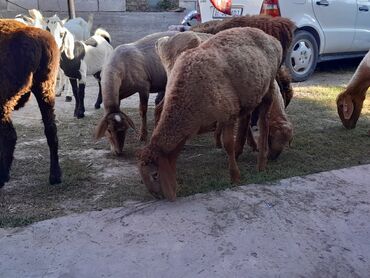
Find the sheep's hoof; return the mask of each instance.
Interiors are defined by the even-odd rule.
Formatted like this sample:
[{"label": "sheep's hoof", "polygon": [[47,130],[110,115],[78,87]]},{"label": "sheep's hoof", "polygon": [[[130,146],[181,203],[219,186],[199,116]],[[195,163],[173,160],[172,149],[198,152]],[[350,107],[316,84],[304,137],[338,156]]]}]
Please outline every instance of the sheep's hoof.
[{"label": "sheep's hoof", "polygon": [[72,101],[72,97],[70,96],[66,96],[65,98],[65,102],[71,102]]},{"label": "sheep's hoof", "polygon": [[240,183],[240,172],[238,171],[234,171],[236,172],[232,172],[231,175],[231,183],[236,184]]},{"label": "sheep's hoof", "polygon": [[94,109],[100,109],[100,104],[96,103],[94,107],[96,108]]},{"label": "sheep's hoof", "polygon": [[260,172],[265,170],[266,168],[266,166],[267,162],[263,162],[265,163],[257,163],[257,171]]},{"label": "sheep's hoof", "polygon": [[216,141],[216,145],[215,143],[216,148],[222,149],[222,143],[220,141]]}]

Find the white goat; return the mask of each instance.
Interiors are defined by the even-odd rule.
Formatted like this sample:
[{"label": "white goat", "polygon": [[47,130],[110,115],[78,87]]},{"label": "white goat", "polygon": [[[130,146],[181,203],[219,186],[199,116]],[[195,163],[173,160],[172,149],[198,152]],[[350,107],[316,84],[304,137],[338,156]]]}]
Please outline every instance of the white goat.
[{"label": "white goat", "polygon": [[85,108],[84,107],[84,100],[86,80],[87,75],[93,75],[98,80],[99,86],[99,94],[95,106],[98,110],[102,101],[100,79],[100,73],[105,62],[113,51],[113,48],[110,43],[111,39],[107,31],[101,29],[97,29],[94,36],[85,41],[77,41],[69,30],[59,24],[53,31],[51,31],[58,44],[60,44],[61,58],[60,66],[67,77],[69,77],[76,103],[75,106],[74,116],[78,118],[84,117]]},{"label": "white goat", "polygon": [[[52,34],[56,34],[61,32],[61,28],[64,27],[69,30],[71,34],[73,34],[75,40],[81,41],[86,40],[90,37],[92,27],[93,23],[93,15],[91,14],[88,19],[87,23],[83,18],[79,17],[69,20],[65,19],[61,20],[58,15],[54,15],[50,17],[45,19],[46,24],[47,28]],[[61,95],[63,91],[66,91],[66,101],[72,101],[72,95],[68,79],[62,70],[60,70],[58,76],[59,82],[57,88],[56,95],[59,96]],[[62,37],[54,36],[56,40],[59,47],[61,47],[62,43]],[[67,57],[72,59],[73,54],[67,53]],[[71,49],[69,46],[67,49]]]}]

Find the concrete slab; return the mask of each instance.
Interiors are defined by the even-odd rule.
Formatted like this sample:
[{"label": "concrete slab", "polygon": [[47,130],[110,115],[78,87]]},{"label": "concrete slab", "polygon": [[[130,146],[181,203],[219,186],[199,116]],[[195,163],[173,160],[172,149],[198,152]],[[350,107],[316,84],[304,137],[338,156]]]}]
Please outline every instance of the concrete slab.
[{"label": "concrete slab", "polygon": [[38,223],[24,228],[0,230],[0,277],[16,277],[368,277],[370,270],[370,164],[356,167],[283,180],[276,183],[264,185],[248,185],[225,191],[180,198],[176,202],[156,201],[145,203],[127,203],[121,208],[68,216]]}]

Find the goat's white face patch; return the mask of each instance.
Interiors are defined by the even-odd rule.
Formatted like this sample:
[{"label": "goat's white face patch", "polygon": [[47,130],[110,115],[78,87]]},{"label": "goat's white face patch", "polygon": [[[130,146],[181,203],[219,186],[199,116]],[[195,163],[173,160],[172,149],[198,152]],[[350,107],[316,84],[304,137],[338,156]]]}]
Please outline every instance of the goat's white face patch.
[{"label": "goat's white face patch", "polygon": [[114,118],[116,122],[121,122],[122,120],[120,116],[119,115],[115,115]]}]

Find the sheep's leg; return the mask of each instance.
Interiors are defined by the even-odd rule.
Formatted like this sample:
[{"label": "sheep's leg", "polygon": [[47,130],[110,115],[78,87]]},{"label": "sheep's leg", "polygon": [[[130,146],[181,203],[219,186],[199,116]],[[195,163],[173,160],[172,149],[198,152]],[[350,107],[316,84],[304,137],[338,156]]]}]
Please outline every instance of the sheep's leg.
[{"label": "sheep's leg", "polygon": [[94,107],[96,108],[94,109],[99,109],[101,104],[102,104],[102,96],[101,79],[101,73],[100,71],[95,74],[94,75],[94,76],[97,80],[98,81],[99,89],[98,96]]},{"label": "sheep's leg", "polygon": [[146,141],[147,139],[147,113],[148,105],[149,93],[143,93],[141,92],[139,93],[140,97],[140,113],[142,122],[141,127],[140,135],[139,140],[142,141]]},{"label": "sheep's leg", "polygon": [[254,139],[251,128],[250,123],[251,114],[247,114],[240,117],[238,123],[238,128],[235,145],[235,150],[236,160],[243,152],[244,146],[247,139],[248,144],[252,147],[253,151],[257,150],[257,145]]},{"label": "sheep's leg", "polygon": [[214,133],[215,142],[216,148],[222,148],[221,136],[222,134],[222,128],[220,124],[218,122],[216,125],[216,129]]},{"label": "sheep's leg", "polygon": [[54,104],[55,104],[54,94],[52,85],[46,83],[34,86],[33,86],[32,90],[37,100],[39,108],[41,113],[44,126],[44,131],[47,141],[49,147],[50,155],[50,173],[49,180],[50,184],[56,184],[61,182],[61,171],[59,163],[58,150],[58,145],[57,128],[55,122]]},{"label": "sheep's leg", "polygon": [[74,113],[74,117],[77,117],[77,113],[80,102],[79,97],[79,95],[78,90],[79,92],[78,84],[76,79],[70,79],[70,81],[73,93],[75,100],[75,106]]},{"label": "sheep's leg", "polygon": [[16,132],[13,126],[11,121],[5,121],[3,113],[2,112],[0,120],[0,188],[4,186],[5,183],[9,181],[10,175],[9,175],[16,143],[17,137]]},{"label": "sheep's leg", "polygon": [[259,151],[257,159],[257,170],[260,171],[265,170],[267,164],[268,156],[268,145],[269,123],[269,117],[272,100],[271,94],[267,94],[263,99],[262,102],[259,107],[259,130],[258,147]]},{"label": "sheep's leg", "polygon": [[235,155],[234,131],[234,130],[234,123],[223,126],[222,133],[222,138],[224,147],[228,155],[229,166],[229,170],[231,178],[232,183],[239,183],[240,181],[240,172],[236,162]]}]

